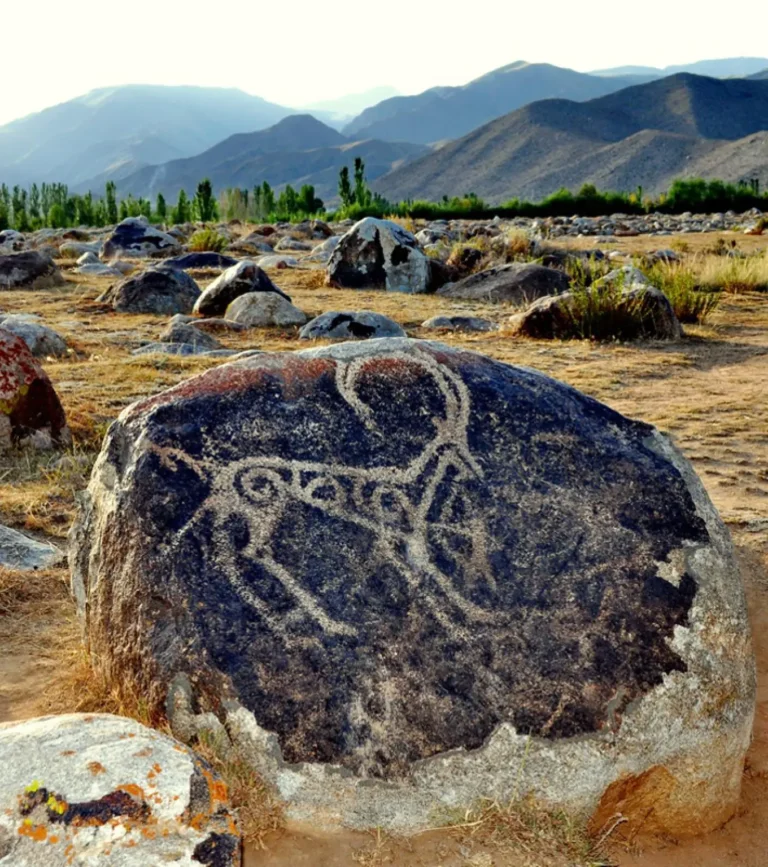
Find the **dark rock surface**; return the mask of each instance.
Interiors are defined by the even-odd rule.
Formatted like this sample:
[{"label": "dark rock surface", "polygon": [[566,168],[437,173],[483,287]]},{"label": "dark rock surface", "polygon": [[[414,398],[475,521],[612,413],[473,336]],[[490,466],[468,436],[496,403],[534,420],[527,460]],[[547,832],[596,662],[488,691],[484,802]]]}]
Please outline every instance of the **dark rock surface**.
[{"label": "dark rock surface", "polygon": [[241,295],[256,292],[275,292],[290,302],[291,298],[279,289],[262,269],[255,263],[249,260],[243,260],[224,272],[206,288],[195,304],[194,313],[207,317],[223,316],[231,303]]},{"label": "dark rock surface", "polygon": [[182,270],[201,269],[218,269],[223,270],[236,265],[238,260],[230,256],[215,252],[209,251],[203,252],[191,252],[167,260],[163,263],[169,267],[177,268]]},{"label": "dark rock surface", "polygon": [[443,286],[437,290],[437,294],[449,298],[520,304],[547,295],[555,295],[568,290],[570,283],[568,277],[561,271],[534,264],[513,263],[506,265],[494,267],[477,273],[457,282]]},{"label": "dark rock surface", "polygon": [[125,279],[110,287],[98,300],[102,302],[111,304],[114,309],[121,312],[167,314],[190,313],[200,296],[200,290],[196,282],[183,270],[163,266],[156,268],[152,268]]},{"label": "dark rock surface", "polygon": [[457,331],[478,332],[484,332],[496,330],[499,327],[493,322],[483,318],[464,315],[439,315],[429,319],[422,323],[422,328],[438,330],[441,329]]},{"label": "dark rock surface", "polygon": [[[710,824],[734,809],[751,724],[754,683],[743,594],[728,535],[688,463],[649,425],[629,419],[549,377],[435,343],[390,339],[254,357],[209,371],[127,409],[108,434],[72,536],[73,587],[90,645],[108,678],[135,683],[152,707],[160,707],[178,683],[190,684],[190,703],[227,719],[229,731],[247,745],[254,762],[306,819],[315,809],[358,825],[426,826],[439,803],[469,805],[484,792],[510,798],[517,785],[568,807],[594,808],[607,786],[624,774],[667,765],[691,813],[711,802]],[[323,771],[324,763],[339,765],[353,776]]]},{"label": "dark rock surface", "polygon": [[159,230],[149,224],[144,217],[125,219],[117,225],[111,235],[105,240],[101,253],[101,259],[106,260],[121,256],[155,258],[161,258],[170,256],[179,252],[181,248],[176,238]]},{"label": "dark rock surface", "polygon": [[71,440],[64,412],[58,397],[48,377],[22,338],[0,327],[0,452],[15,444],[27,443],[43,448],[59,445],[65,445]]},{"label": "dark rock surface", "polygon": [[35,251],[24,251],[0,256],[0,291],[13,289],[49,286],[61,280],[60,272],[49,255]]}]

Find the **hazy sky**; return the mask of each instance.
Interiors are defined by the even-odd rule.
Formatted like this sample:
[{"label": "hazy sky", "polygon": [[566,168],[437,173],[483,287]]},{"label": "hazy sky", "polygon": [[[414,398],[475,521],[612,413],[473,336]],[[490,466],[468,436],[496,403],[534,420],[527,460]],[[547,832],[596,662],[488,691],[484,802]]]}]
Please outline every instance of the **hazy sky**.
[{"label": "hazy sky", "polygon": [[584,71],[629,64],[660,66],[728,56],[763,56],[768,54],[768,4],[763,0],[740,0],[730,21],[729,7],[720,5],[713,14],[695,0],[646,0],[641,4],[607,4],[596,0],[533,2],[502,0],[384,3],[361,0],[226,0],[217,4],[216,0],[132,0],[127,4],[83,0],[71,5],[45,0],[2,4],[2,64],[6,73],[0,97],[0,124],[99,87],[129,83],[186,84],[235,87],[285,105],[295,106],[389,84],[408,94],[439,84],[455,86],[512,61],[548,62]]}]

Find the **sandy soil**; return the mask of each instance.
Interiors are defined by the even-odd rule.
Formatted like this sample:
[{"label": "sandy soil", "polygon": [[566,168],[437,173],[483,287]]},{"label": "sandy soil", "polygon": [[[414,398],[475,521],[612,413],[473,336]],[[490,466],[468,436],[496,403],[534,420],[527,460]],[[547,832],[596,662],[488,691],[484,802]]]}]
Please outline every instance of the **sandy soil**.
[{"label": "sandy soil", "polygon": [[[726,297],[708,325],[687,328],[688,336],[681,342],[602,345],[511,340],[504,332],[468,337],[441,334],[440,339],[513,363],[526,364],[572,384],[626,414],[652,422],[670,434],[694,464],[737,542],[749,599],[760,679],[754,741],[745,771],[742,809],[724,829],[699,840],[638,842],[616,847],[612,854],[621,867],[764,867],[768,860],[768,435],[768,297],[753,294]],[[160,317],[117,315],[94,303],[105,282],[71,277],[63,287],[42,292],[3,293],[1,309],[11,312],[34,312],[67,337],[75,351],[70,358],[45,364],[60,394],[78,443],[77,453],[92,459],[107,424],[129,403],[215,364],[211,360],[130,356],[138,339],[155,339],[164,322]],[[83,702],[77,689],[62,690],[79,658],[71,603],[63,587],[66,572],[61,568],[41,590],[45,605],[25,601],[6,609],[0,592],[0,721],[77,709]],[[368,834],[318,835],[301,828],[266,838],[267,849],[251,850],[245,862],[250,867],[365,865],[472,865],[478,867],[533,864],[523,852],[486,851],[444,831],[404,841]],[[0,522],[47,534],[61,545],[74,512],[74,492],[84,484],[84,473],[53,468],[54,456],[33,463],[13,456],[0,459]],[[271,276],[310,315],[331,309],[373,309],[395,318],[414,336],[435,337],[418,326],[427,317],[462,309],[501,320],[509,311],[426,296],[391,296],[383,293],[345,292],[322,287],[316,273],[277,271]],[[272,329],[221,338],[231,348],[300,349],[295,331]],[[626,250],[655,249],[671,240],[621,239]],[[694,236],[696,248],[714,241]],[[768,246],[768,239],[752,239],[750,244]]]}]

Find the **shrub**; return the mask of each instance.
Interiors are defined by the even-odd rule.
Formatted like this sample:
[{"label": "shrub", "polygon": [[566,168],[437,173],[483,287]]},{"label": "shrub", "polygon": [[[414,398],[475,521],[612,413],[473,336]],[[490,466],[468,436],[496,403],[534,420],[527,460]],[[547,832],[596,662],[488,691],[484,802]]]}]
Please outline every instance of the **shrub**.
[{"label": "shrub", "polygon": [[695,272],[691,266],[679,263],[658,263],[646,272],[651,283],[662,291],[670,302],[679,321],[685,323],[704,322],[720,303],[721,297],[720,293],[700,290],[698,284]]},{"label": "shrub", "polygon": [[592,287],[585,288],[577,286],[571,290],[572,297],[564,309],[565,326],[558,335],[561,339],[585,339],[598,341],[633,340],[649,336],[653,333],[653,324],[647,315],[643,296],[629,297],[624,293],[621,283],[596,288]]},{"label": "shrub", "polygon": [[222,252],[227,246],[229,242],[225,236],[221,235],[211,228],[204,228],[194,233],[189,241],[188,246],[191,251],[198,252],[208,251],[217,252]]}]

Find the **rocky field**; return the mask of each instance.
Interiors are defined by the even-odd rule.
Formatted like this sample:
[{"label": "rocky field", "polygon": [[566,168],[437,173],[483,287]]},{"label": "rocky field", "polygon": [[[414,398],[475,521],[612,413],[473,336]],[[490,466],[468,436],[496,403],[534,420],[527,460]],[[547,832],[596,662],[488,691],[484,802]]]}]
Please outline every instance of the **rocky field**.
[{"label": "rocky field", "polygon": [[[166,826],[191,863],[234,864],[237,834],[246,837],[246,864],[380,865],[751,865],[762,863],[768,807],[767,653],[763,624],[768,614],[768,242],[759,213],[470,222],[252,225],[177,226],[161,232],[136,219],[105,230],[0,235],[0,723],[50,714],[117,713],[162,730],[162,735],[98,721],[93,762],[118,738],[133,738],[162,755],[167,779],[143,756],[114,773],[150,780],[158,816],[181,814],[172,806],[180,791],[187,817]],[[387,455],[410,454],[441,399],[446,409],[420,470],[441,475],[428,490],[435,501],[445,478],[457,486],[482,450],[505,491],[519,418],[537,420],[525,433],[545,457],[530,464],[541,485],[559,493],[552,523],[526,523],[512,501],[498,520],[482,490],[417,513],[426,524],[467,526],[465,537],[429,541],[441,576],[473,546],[500,546],[519,572],[549,544],[547,576],[589,575],[610,587],[601,617],[558,622],[557,644],[537,650],[536,672],[504,668],[519,652],[511,649],[492,665],[475,653],[461,617],[482,619],[483,598],[469,591],[457,602],[439,579],[433,618],[452,618],[449,674],[423,679],[443,664],[426,653],[412,672],[393,674],[385,702],[433,703],[452,724],[442,729],[365,698],[371,672],[355,668],[344,635],[364,630],[368,656],[400,672],[388,649],[396,634],[378,631],[328,591],[321,614],[275,565],[283,557],[308,565],[308,574],[355,573],[360,551],[386,572],[418,534],[409,526],[413,479],[386,479]],[[493,726],[461,703],[467,674],[487,670],[487,683],[537,683],[497,713],[542,738],[615,733],[610,746],[621,758],[661,750],[653,768],[631,761],[635,783],[647,769],[651,782],[602,799],[594,821],[540,812],[533,802],[487,804],[435,818],[404,788],[405,818],[389,803],[334,788],[347,831],[321,829],[312,810],[334,811],[295,769],[310,794],[302,801],[280,775],[289,768],[335,762],[351,774],[401,782],[422,761],[447,749],[480,750]],[[712,765],[700,770],[692,805],[650,772],[683,773],[658,743],[689,743],[658,707],[643,741],[623,740],[621,720],[651,688],[687,671],[666,658],[675,631],[695,623],[704,606],[700,654],[728,662],[720,675],[686,661],[702,700],[696,704]],[[189,577],[173,571],[174,588],[239,568],[205,540],[221,538],[230,550],[241,549],[301,600],[294,612],[279,592],[267,597],[266,631],[289,633],[283,666],[268,670],[260,695],[251,694],[241,672],[282,657],[281,645],[256,628],[241,658],[233,609],[217,609],[222,597],[194,584],[216,627],[184,624],[188,600],[166,621],[168,563],[193,562]],[[732,537],[746,592],[757,664],[757,711],[744,773],[740,759],[751,714],[747,636],[716,517],[701,531],[668,464],[648,465],[643,429],[571,401],[573,392],[494,363],[534,369],[668,435],[694,468]],[[694,539],[710,559],[681,566],[662,614],[629,628],[650,643],[600,668],[580,668],[574,633],[616,645],[631,599],[618,577],[660,560],[675,565]],[[0,864],[20,865],[40,828],[56,852],[60,814],[76,829],[87,810],[65,787],[90,791],[72,764],[47,771],[45,797],[25,789],[19,847],[0,822]],[[286,766],[225,758],[201,718],[214,707],[236,742],[236,710],[217,708],[213,693],[247,706],[281,736]],[[242,484],[225,473],[200,488],[210,450],[240,467],[265,441],[283,463],[259,463],[259,485],[249,489],[255,523],[228,509]],[[6,747],[10,779],[26,780],[27,766],[13,758],[56,736],[75,752],[89,747],[77,723],[20,731]],[[88,773],[124,794],[91,794],[113,820],[149,823],[125,785],[91,765]],[[174,517],[191,504],[213,515],[180,555],[167,553]],[[162,666],[181,647],[200,647],[200,680],[163,682]],[[326,719],[307,696],[330,670],[349,674],[336,683]],[[595,757],[562,750],[558,773],[573,765],[600,780]],[[400,379],[370,382],[361,366],[379,354]],[[643,527],[648,549],[612,540],[617,524]],[[522,761],[530,791],[543,792],[535,746]],[[625,516],[593,527],[583,502],[606,488],[594,510]],[[432,648],[433,625],[409,619],[417,647]],[[206,779],[206,800],[196,821],[191,795],[193,779]],[[535,409],[502,415],[530,386]],[[345,339],[357,348],[291,356],[271,354],[334,346]],[[609,579],[595,565],[622,556],[628,565]],[[288,395],[316,414],[278,413]],[[170,733],[202,750],[213,771],[188,750],[165,736]],[[563,428],[572,413],[591,413],[589,427]],[[701,589],[696,608],[684,592],[691,574]],[[377,625],[402,603],[383,597]],[[454,428],[469,425],[469,394],[476,433],[457,438]],[[362,441],[366,450],[364,483],[354,478]],[[548,707],[550,682],[571,699]],[[374,519],[368,485],[384,485]],[[589,545],[565,532],[569,525],[588,528]],[[321,375],[331,363],[338,368],[335,393]],[[354,490],[355,510],[328,505]],[[316,536],[316,508],[335,523]],[[568,460],[545,449],[573,440]],[[555,507],[525,499],[525,516]],[[378,832],[354,830],[357,809]],[[350,748],[341,719],[352,719],[356,748]],[[446,349],[404,343],[403,338],[440,342]],[[518,612],[521,601],[493,597]],[[334,432],[318,446],[317,428]],[[231,809],[217,776],[229,784]]]}]

